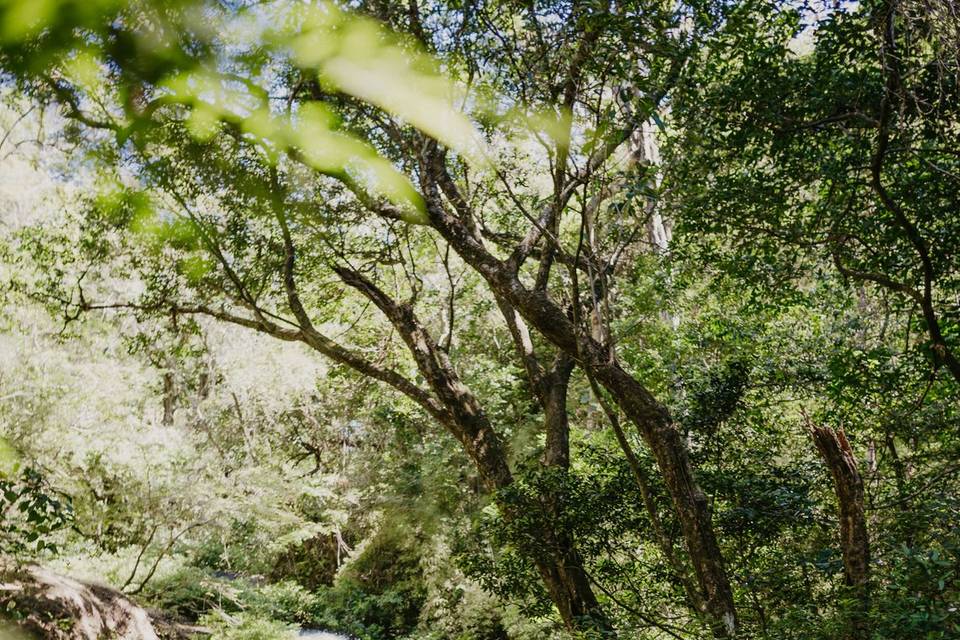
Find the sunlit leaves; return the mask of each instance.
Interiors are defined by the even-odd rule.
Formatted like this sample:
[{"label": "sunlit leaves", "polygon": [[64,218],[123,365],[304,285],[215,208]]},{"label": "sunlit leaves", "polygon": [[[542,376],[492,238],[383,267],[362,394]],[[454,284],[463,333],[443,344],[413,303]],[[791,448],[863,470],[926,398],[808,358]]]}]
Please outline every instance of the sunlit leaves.
[{"label": "sunlit leaves", "polygon": [[282,154],[295,157],[322,174],[336,176],[348,173],[355,180],[396,203],[415,209],[419,207],[419,199],[409,180],[390,163],[381,157],[372,145],[339,128],[337,114],[323,102],[307,101],[294,112],[281,115],[271,111],[268,104],[250,106],[255,98],[228,86],[214,75],[202,72],[195,74],[181,74],[165,85],[170,92],[166,100],[172,103],[180,102],[192,106],[186,123],[188,130],[198,140],[206,142],[222,133],[221,124],[232,128],[252,140],[263,152],[267,162],[275,164]]},{"label": "sunlit leaves", "polygon": [[331,3],[316,7],[302,7],[290,13],[287,24],[293,27],[292,31],[276,33],[274,37],[279,43],[287,43],[292,53],[294,62],[301,67],[318,71],[320,80],[334,88],[371,103],[399,117],[434,137],[471,160],[481,161],[482,144],[471,122],[451,104],[458,93],[453,84],[440,75],[435,62],[412,46],[403,46],[374,21],[344,14]]},{"label": "sunlit leaves", "polygon": [[[0,0],[0,15],[4,17],[0,62],[29,80],[57,81],[57,99],[70,98],[72,110],[100,112],[96,118],[116,129],[120,143],[163,126],[167,118],[183,119],[189,133],[203,143],[229,131],[241,133],[263,150],[266,161],[275,164],[282,155],[290,155],[323,174],[343,178],[412,211],[404,216],[419,222],[420,201],[412,184],[367,141],[342,128],[332,108],[315,100],[298,107],[300,96],[275,96],[278,78],[293,65],[327,90],[356,97],[431,135],[470,161],[482,162],[482,141],[469,119],[453,105],[459,96],[454,84],[442,77],[437,63],[414,46],[401,41],[373,20],[347,13],[330,3],[305,4],[286,0],[229,8],[199,0],[187,3],[103,1],[81,3],[64,0]],[[52,64],[39,71],[22,60],[49,58]],[[114,93],[106,99],[103,86],[110,86]],[[5,61],[5,48],[14,56]]]},{"label": "sunlit leaves", "polygon": [[0,0],[0,36],[4,42],[18,42],[31,38],[50,26],[62,21],[73,21],[79,26],[86,26],[89,22],[97,20],[103,15],[114,10],[121,4],[121,0]]},{"label": "sunlit leaves", "polygon": [[64,70],[66,75],[72,83],[82,88],[89,93],[95,92],[103,77],[101,72],[102,60],[90,49],[84,49],[77,52],[64,62]]},{"label": "sunlit leaves", "polygon": [[195,248],[197,241],[197,234],[192,224],[182,218],[165,215],[155,210],[146,210],[132,221],[131,228],[133,232],[162,246],[169,246],[176,249],[190,249]]},{"label": "sunlit leaves", "polygon": [[5,478],[16,471],[19,459],[19,455],[14,448],[6,438],[0,438],[0,477]]}]

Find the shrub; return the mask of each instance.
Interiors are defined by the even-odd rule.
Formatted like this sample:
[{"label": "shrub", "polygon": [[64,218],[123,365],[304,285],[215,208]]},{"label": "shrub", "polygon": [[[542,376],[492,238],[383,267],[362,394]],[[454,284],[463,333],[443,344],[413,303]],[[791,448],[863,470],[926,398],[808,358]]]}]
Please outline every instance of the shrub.
[{"label": "shrub", "polygon": [[960,547],[957,540],[946,538],[930,548],[919,549],[902,546],[892,560],[892,565],[886,575],[887,581],[874,597],[876,608],[872,611],[874,635],[878,640],[916,638],[926,640],[943,640],[960,637],[960,598],[957,594],[960,580]]},{"label": "shrub", "polygon": [[382,529],[344,570],[335,585],[317,592],[309,625],[343,632],[364,640],[384,640],[397,638],[408,634],[416,627],[426,596],[426,592],[416,537],[396,528],[390,530]]},{"label": "shrub", "polygon": [[150,606],[176,616],[191,620],[196,620],[215,607],[226,611],[239,611],[241,606],[239,589],[233,584],[213,578],[205,571],[196,567],[182,566],[171,573],[155,577],[145,586],[141,595],[142,600]]},{"label": "shrub", "polygon": [[232,616],[225,615],[221,612],[211,612],[202,617],[200,623],[212,630],[210,638],[214,640],[283,640],[287,638],[293,639],[298,635],[296,626],[249,613],[243,613]]},{"label": "shrub", "polygon": [[241,598],[249,613],[283,622],[310,625],[315,610],[317,598],[298,583],[291,581],[283,581],[277,583],[265,585],[261,587],[244,590],[241,594]]}]

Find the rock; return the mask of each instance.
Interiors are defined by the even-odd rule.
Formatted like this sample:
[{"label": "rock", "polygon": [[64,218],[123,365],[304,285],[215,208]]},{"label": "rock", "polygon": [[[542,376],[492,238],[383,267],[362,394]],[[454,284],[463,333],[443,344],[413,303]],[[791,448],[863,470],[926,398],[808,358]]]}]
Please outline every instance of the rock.
[{"label": "rock", "polygon": [[[15,621],[24,630],[37,637],[53,640],[97,640],[104,638],[119,640],[162,640],[166,638],[183,638],[189,636],[175,623],[163,620],[156,628],[150,614],[119,591],[106,586],[82,582],[33,565],[4,571],[0,586],[0,611],[5,611],[5,616]],[[198,629],[192,633],[203,632]]]}]

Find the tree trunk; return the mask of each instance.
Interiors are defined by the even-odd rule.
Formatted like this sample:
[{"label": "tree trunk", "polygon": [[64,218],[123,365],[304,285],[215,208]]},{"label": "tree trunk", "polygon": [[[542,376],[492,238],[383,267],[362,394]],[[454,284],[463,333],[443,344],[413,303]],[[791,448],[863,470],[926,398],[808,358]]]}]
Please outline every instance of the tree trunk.
[{"label": "tree trunk", "polygon": [[[561,526],[551,525],[544,531],[540,541],[545,550],[544,557],[537,560],[537,568],[567,628],[571,630],[593,630],[608,638],[616,637],[613,627],[597,600],[572,535]],[[545,448],[542,465],[564,473],[568,471],[570,458],[569,445],[569,418],[567,408],[567,397],[570,377],[573,367],[573,360],[561,352],[550,370],[532,381],[544,411]],[[546,495],[545,515],[549,522],[560,522],[562,496]]]},{"label": "tree trunk", "polygon": [[616,637],[612,626],[597,600],[583,566],[582,560],[571,539],[564,534],[552,535],[548,530],[541,541],[546,546],[554,547],[535,560],[538,571],[567,629],[573,631],[590,631],[599,632],[606,638]]},{"label": "tree trunk", "polygon": [[176,408],[177,392],[173,371],[168,371],[163,374],[163,409],[162,424],[165,426],[172,426],[174,422]]},{"label": "tree trunk", "polygon": [[815,444],[832,475],[834,488],[839,504],[840,544],[844,567],[845,584],[852,589],[857,597],[861,607],[854,617],[852,638],[866,638],[868,633],[864,614],[868,603],[869,565],[869,540],[864,508],[864,487],[854,455],[842,429],[835,430],[824,426],[815,426],[811,424],[809,428]]},{"label": "tree trunk", "polygon": [[706,497],[696,482],[685,443],[666,409],[654,399],[646,389],[616,363],[591,361],[584,366],[590,366],[592,373],[607,390],[635,425],[652,452],[662,475],[682,528],[684,538],[715,637],[729,637],[735,635],[737,626],[736,611],[721,552],[713,531],[710,509]]}]

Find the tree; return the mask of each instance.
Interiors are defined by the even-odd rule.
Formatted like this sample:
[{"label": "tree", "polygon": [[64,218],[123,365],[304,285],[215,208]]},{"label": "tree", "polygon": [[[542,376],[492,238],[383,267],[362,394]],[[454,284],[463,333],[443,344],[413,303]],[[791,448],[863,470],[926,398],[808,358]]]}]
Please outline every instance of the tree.
[{"label": "tree", "polygon": [[905,321],[926,333],[925,348],[934,367],[960,381],[960,366],[954,353],[957,330],[952,300],[957,287],[956,242],[957,175],[956,166],[957,72],[955,15],[941,13],[932,5],[892,0],[832,9],[821,16],[777,3],[745,3],[730,10],[724,32],[690,69],[673,107],[677,124],[671,182],[685,225],[710,237],[732,237],[746,268],[760,278],[774,279],[785,273],[806,277],[813,262],[827,257],[840,274],[856,286],[884,290],[893,308],[907,311]]},{"label": "tree", "polygon": [[[365,5],[358,7],[409,37],[395,42],[367,22],[348,18],[332,5],[299,7],[282,3],[225,8],[218,5],[120,4],[31,16],[22,2],[6,3],[2,67],[39,100],[58,104],[116,173],[116,186],[90,208],[87,262],[122,256],[128,273],[138,273],[149,285],[140,300],[111,300],[80,272],[75,281],[53,292],[70,315],[100,309],[211,317],[309,346],[331,360],[381,382],[413,401],[457,439],[495,496],[514,481],[502,436],[466,380],[472,356],[457,345],[455,272],[501,311],[544,417],[545,465],[564,469],[569,463],[565,399],[571,368],[576,365],[628,417],[650,449],[672,503],[696,580],[691,603],[721,637],[736,632],[736,611],[706,498],[697,484],[684,439],[668,410],[616,357],[617,276],[642,237],[649,208],[632,185],[648,183],[642,156],[623,149],[658,110],[711,21],[708,15],[683,5],[650,2],[604,7],[580,4],[532,6],[518,13],[507,5]],[[526,549],[568,627],[610,630],[568,531],[542,529],[544,546]],[[324,325],[334,305],[373,305],[391,326],[347,345]],[[437,80],[420,50],[431,51],[465,88],[464,101],[481,133],[447,104],[449,86]],[[364,356],[364,345],[395,334],[407,349],[384,362]],[[502,499],[498,506],[507,519],[521,517]],[[445,274],[449,285],[444,297],[434,283]],[[439,339],[437,317],[446,317]]]}]

